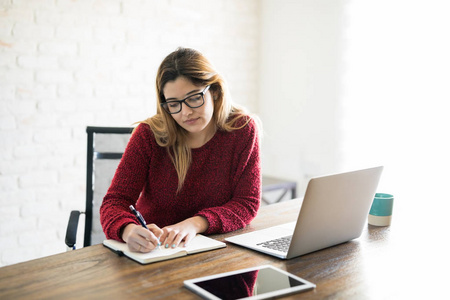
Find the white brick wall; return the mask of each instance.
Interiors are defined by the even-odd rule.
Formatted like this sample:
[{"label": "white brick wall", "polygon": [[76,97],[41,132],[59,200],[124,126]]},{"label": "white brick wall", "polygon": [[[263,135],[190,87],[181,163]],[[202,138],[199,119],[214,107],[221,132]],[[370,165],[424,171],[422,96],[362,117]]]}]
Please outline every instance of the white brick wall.
[{"label": "white brick wall", "polygon": [[193,47],[203,52],[227,78],[235,100],[255,112],[257,108],[258,52],[259,36],[259,4],[257,0],[196,0],[192,1],[156,0],[77,0],[0,0],[0,266],[11,264],[65,251],[64,236],[70,209],[83,209],[85,198],[86,125],[128,126],[155,113],[154,75],[163,57],[179,46]]}]

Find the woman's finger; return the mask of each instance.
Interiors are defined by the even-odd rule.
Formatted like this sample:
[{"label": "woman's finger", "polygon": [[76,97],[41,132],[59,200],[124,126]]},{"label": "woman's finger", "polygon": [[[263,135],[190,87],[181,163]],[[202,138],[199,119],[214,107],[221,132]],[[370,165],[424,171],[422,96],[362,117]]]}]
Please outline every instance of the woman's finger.
[{"label": "woman's finger", "polygon": [[148,224],[148,229],[154,234],[157,239],[160,239],[164,232],[163,230],[156,225],[154,224],[150,224],[149,226]]},{"label": "woman's finger", "polygon": [[178,245],[174,242],[176,237],[178,233],[178,232],[174,230],[170,230],[170,232],[169,230],[166,239],[165,237],[164,244],[165,248],[174,248]]}]

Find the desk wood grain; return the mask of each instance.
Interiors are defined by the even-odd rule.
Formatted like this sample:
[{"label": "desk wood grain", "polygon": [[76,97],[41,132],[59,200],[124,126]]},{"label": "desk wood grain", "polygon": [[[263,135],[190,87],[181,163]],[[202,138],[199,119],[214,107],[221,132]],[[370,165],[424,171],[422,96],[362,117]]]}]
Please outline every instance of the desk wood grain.
[{"label": "desk wood grain", "polygon": [[[125,257],[120,257],[101,245],[97,245],[65,253],[0,268],[0,299],[58,299],[67,298],[96,299],[198,299],[200,298],[183,287],[183,280],[267,264],[275,266],[292,273],[316,284],[317,288],[312,291],[285,297],[289,299],[396,299],[420,295],[431,295],[427,289],[411,289],[412,281],[400,281],[408,272],[402,259],[405,248],[401,236],[398,232],[391,232],[392,227],[375,227],[367,225],[361,237],[353,241],[289,260],[282,260],[234,245],[230,244],[225,248],[147,265],[141,265]],[[252,224],[237,232],[211,236],[222,241],[228,236],[251,231],[295,220],[299,212],[300,200],[293,200],[262,207]]]}]

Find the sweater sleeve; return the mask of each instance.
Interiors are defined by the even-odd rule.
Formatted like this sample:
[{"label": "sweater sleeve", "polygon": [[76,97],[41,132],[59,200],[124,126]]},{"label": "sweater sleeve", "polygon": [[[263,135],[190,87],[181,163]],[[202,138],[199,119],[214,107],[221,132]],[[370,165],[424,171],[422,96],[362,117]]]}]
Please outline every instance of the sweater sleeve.
[{"label": "sweater sleeve", "polygon": [[136,219],[129,209],[129,205],[135,205],[144,185],[148,175],[150,157],[149,156],[151,144],[150,143],[150,131],[148,126],[144,124],[140,124],[133,133],[128,143],[124,153],[116,171],[110,186],[100,208],[100,220],[105,234],[107,238],[122,241],[120,234],[121,228],[127,224],[132,223],[138,224]]},{"label": "sweater sleeve", "polygon": [[197,215],[205,217],[209,221],[209,226],[205,234],[222,233],[233,231],[244,227],[250,223],[256,215],[260,205],[261,193],[261,170],[259,140],[257,129],[255,123],[252,119],[249,124],[242,130],[237,131],[242,133],[237,137],[241,142],[241,146],[236,148],[233,159],[237,164],[234,168],[236,170],[232,179],[233,194],[231,200],[221,206],[203,209]]}]

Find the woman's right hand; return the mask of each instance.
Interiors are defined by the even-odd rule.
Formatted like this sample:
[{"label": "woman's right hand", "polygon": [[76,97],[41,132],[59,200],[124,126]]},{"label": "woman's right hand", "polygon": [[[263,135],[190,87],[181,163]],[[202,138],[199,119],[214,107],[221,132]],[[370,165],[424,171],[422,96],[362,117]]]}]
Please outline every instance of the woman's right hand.
[{"label": "woman's right hand", "polygon": [[143,252],[143,253],[151,251],[160,245],[159,239],[164,231],[157,226],[153,224],[147,226],[149,230],[141,226],[136,224],[131,223],[126,225],[123,231],[122,235],[122,239],[128,244],[128,248],[132,251],[137,252]]}]

